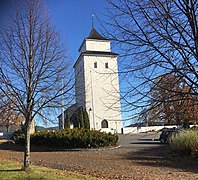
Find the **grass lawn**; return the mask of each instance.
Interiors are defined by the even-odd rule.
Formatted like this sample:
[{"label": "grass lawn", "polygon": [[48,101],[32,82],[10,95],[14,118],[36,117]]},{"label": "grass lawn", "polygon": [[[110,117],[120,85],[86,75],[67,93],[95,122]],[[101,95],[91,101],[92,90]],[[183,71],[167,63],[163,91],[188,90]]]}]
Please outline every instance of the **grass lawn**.
[{"label": "grass lawn", "polygon": [[55,169],[48,168],[36,166],[31,165],[31,169],[26,172],[22,171],[21,168],[21,164],[16,162],[7,161],[4,161],[0,162],[0,179],[3,180],[24,180],[22,179],[29,180],[72,180],[94,180],[95,178],[90,177],[72,173],[59,170]]}]

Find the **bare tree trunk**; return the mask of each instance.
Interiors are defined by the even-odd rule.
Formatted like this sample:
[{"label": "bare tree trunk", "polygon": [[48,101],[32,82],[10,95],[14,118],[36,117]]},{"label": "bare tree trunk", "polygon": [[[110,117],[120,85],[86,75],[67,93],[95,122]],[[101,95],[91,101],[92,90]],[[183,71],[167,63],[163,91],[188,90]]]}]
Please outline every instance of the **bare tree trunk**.
[{"label": "bare tree trunk", "polygon": [[30,126],[27,124],[26,123],[25,130],[25,140],[24,155],[24,164],[23,166],[24,170],[27,170],[30,164]]},{"label": "bare tree trunk", "polygon": [[9,131],[9,127],[6,127],[7,131],[8,134]]}]

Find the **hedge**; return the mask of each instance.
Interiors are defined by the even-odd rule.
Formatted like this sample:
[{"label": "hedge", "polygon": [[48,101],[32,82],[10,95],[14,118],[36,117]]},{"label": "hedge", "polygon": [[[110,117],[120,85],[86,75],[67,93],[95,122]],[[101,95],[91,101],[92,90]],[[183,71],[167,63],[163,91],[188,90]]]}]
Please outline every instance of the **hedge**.
[{"label": "hedge", "polygon": [[[53,130],[49,130],[37,132],[31,135],[31,145],[42,146],[52,147],[69,149],[72,148],[96,148],[101,147],[114,146],[117,144],[118,140],[118,135],[116,134],[106,133],[98,131],[92,130],[82,129],[78,129],[74,128],[76,129]],[[24,134],[20,132],[15,132],[13,138],[16,144],[24,144]]]},{"label": "hedge", "polygon": [[174,136],[172,136],[170,140],[170,144],[171,148],[174,153],[179,155],[182,156],[193,156],[198,157],[198,130],[187,130],[187,131],[179,133]]}]

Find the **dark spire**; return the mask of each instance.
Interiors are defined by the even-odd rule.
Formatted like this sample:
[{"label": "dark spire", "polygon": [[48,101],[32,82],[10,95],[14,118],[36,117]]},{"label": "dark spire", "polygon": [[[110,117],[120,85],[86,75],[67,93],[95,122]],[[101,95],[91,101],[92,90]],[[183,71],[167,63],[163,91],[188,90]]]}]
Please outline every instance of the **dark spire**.
[{"label": "dark spire", "polygon": [[105,38],[96,31],[95,28],[92,28],[92,29],[89,35],[86,39],[92,39],[105,40],[109,40]]}]

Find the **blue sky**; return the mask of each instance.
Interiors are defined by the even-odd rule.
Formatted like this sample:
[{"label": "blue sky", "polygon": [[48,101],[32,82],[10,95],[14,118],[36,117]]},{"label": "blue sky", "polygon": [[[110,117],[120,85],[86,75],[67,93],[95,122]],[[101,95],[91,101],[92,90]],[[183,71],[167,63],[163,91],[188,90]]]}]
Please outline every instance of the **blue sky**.
[{"label": "blue sky", "polygon": [[[96,17],[98,17],[102,22],[106,20],[105,17],[107,2],[104,0],[43,0],[50,17],[52,18],[52,22],[56,27],[57,30],[60,31],[62,37],[65,42],[66,40],[66,46],[71,56],[72,65],[74,64],[79,55],[78,50],[82,42],[89,34],[91,30],[92,26],[92,14],[95,14],[94,22],[94,26],[96,30],[100,33],[101,26]],[[0,0],[0,18],[6,17],[6,13],[10,4],[11,0]],[[115,52],[120,53],[116,49]],[[1,24],[1,18],[0,21]]]},{"label": "blue sky", "polygon": [[[92,26],[92,17],[93,11],[101,20],[104,16],[105,8],[105,4],[106,4],[105,0],[51,0],[46,0],[46,6],[53,21],[56,27],[61,33],[62,37],[66,40],[67,48],[69,48],[69,51],[74,59],[74,61],[77,59],[78,55],[78,49],[80,46],[84,38],[88,36]],[[96,18],[94,18],[94,26],[97,30],[99,25],[99,24]]]},{"label": "blue sky", "polygon": [[[93,12],[102,20],[104,16],[105,11],[106,1],[104,0],[42,0],[45,5],[50,17],[52,18],[52,22],[56,27],[57,30],[61,32],[62,39],[66,41],[67,47],[72,56],[74,61],[78,58],[78,50],[84,38],[88,36],[92,26],[92,16]],[[5,21],[8,14],[9,13],[13,12],[13,5],[15,5],[14,0],[0,0],[0,24]],[[97,30],[99,29],[98,22],[95,17],[94,26]],[[15,2],[20,1],[18,0]]]},{"label": "blue sky", "polygon": [[[97,19],[98,17],[102,22],[106,21],[105,16],[107,4],[108,3],[104,0],[51,0],[46,0],[46,8],[48,9],[50,17],[52,18],[53,22],[58,30],[60,31],[62,36],[66,41],[67,48],[69,48],[69,52],[71,53],[73,64],[74,64],[79,55],[78,50],[82,42],[89,34],[91,30],[92,26],[92,14],[95,13],[94,23],[94,27],[100,34],[100,28],[101,30],[100,24]],[[131,120],[128,121],[124,123],[126,125],[131,123]],[[123,112],[123,118],[126,118]],[[112,50],[118,52],[119,51],[118,49],[116,50]],[[122,85],[123,87],[123,82]]]}]

